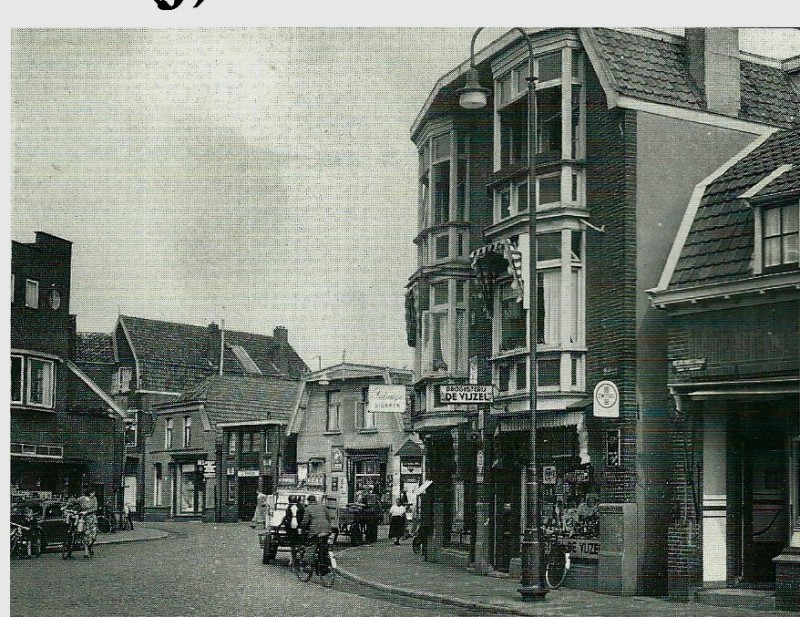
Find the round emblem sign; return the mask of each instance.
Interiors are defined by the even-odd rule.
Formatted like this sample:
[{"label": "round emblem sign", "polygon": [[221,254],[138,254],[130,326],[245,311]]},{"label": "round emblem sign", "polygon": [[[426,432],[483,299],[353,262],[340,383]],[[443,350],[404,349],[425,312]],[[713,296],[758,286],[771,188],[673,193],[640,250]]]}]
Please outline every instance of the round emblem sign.
[{"label": "round emblem sign", "polygon": [[594,393],[594,415],[604,417],[619,417],[619,392],[616,384],[610,381],[601,381],[595,386]]}]

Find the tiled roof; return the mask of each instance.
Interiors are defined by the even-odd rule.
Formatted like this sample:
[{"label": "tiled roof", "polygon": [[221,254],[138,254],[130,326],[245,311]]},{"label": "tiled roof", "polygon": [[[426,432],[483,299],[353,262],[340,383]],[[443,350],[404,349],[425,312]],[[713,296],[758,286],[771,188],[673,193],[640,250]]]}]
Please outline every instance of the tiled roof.
[{"label": "tiled roof", "polygon": [[800,190],[800,129],[778,131],[743,159],[735,164],[707,187],[695,216],[673,273],[668,289],[687,288],[707,284],[728,282],[750,276],[750,263],[754,248],[754,225],[752,208],[739,199],[742,194],[785,163],[793,166],[758,192],[757,198]]},{"label": "tiled roof", "polygon": [[[624,31],[593,27],[592,33],[596,42],[596,50],[614,81],[619,94],[651,102],[698,110],[705,109],[704,95],[689,76],[686,61],[686,47],[684,39],[676,37],[653,38]],[[776,67],[741,60],[741,119],[787,128],[796,123],[800,107],[800,97],[791,85],[787,73]]]},{"label": "tiled roof", "polygon": [[[121,315],[120,320],[128,333],[135,352],[139,361],[141,388],[162,391],[186,391],[218,367],[218,354],[214,352],[212,360],[208,356],[209,327],[204,327]],[[225,330],[224,334],[226,346],[223,365],[225,373],[244,374],[248,372],[238,361],[230,346],[239,345],[244,349],[264,375],[282,375],[278,342],[271,336]],[[298,378],[307,371],[306,365],[291,346],[287,344],[284,351],[288,356],[288,376]]]},{"label": "tiled roof", "polygon": [[78,332],[76,339],[76,343],[75,358],[77,363],[98,363],[115,364],[115,358],[112,335],[104,333],[82,333]]},{"label": "tiled roof", "polygon": [[211,375],[199,383],[195,389],[185,393],[170,405],[185,403],[202,403],[210,421],[215,424],[223,422],[245,422],[269,420],[288,421],[293,410],[302,382],[278,377],[241,375]]}]

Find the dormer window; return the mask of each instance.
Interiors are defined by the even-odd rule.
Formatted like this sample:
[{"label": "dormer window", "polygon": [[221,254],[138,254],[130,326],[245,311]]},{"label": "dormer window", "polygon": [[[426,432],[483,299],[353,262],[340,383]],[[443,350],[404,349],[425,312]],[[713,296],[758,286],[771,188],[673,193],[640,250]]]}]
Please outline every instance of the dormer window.
[{"label": "dormer window", "polygon": [[762,208],[762,254],[764,270],[777,270],[796,267],[800,264],[800,204],[794,204]]}]

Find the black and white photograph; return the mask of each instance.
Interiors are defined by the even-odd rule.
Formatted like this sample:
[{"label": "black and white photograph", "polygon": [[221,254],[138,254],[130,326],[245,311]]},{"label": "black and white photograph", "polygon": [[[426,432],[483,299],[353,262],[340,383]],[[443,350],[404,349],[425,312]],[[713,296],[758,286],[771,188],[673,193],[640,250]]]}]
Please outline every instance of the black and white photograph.
[{"label": "black and white photograph", "polygon": [[462,7],[437,22],[408,21],[426,5],[411,3],[399,23],[306,8],[284,20],[260,7],[250,20],[216,0],[137,0],[133,16],[73,14],[49,1],[19,10],[5,29],[8,263],[11,275],[6,469],[10,538],[7,595],[12,616],[427,616],[454,615],[760,617],[800,614],[800,29],[746,20],[732,26],[688,12],[668,25],[593,13],[538,16],[534,6],[519,5],[498,19],[499,6]]}]

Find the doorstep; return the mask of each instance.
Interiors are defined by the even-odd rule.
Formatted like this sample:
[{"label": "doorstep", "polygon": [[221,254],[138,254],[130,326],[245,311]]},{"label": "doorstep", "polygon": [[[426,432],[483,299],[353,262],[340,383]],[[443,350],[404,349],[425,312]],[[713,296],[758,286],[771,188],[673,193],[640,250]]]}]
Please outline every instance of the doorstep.
[{"label": "doorstep", "polygon": [[695,601],[700,604],[723,607],[730,607],[755,610],[776,610],[776,605],[774,592],[765,590],[732,588],[698,590],[695,595]]}]

